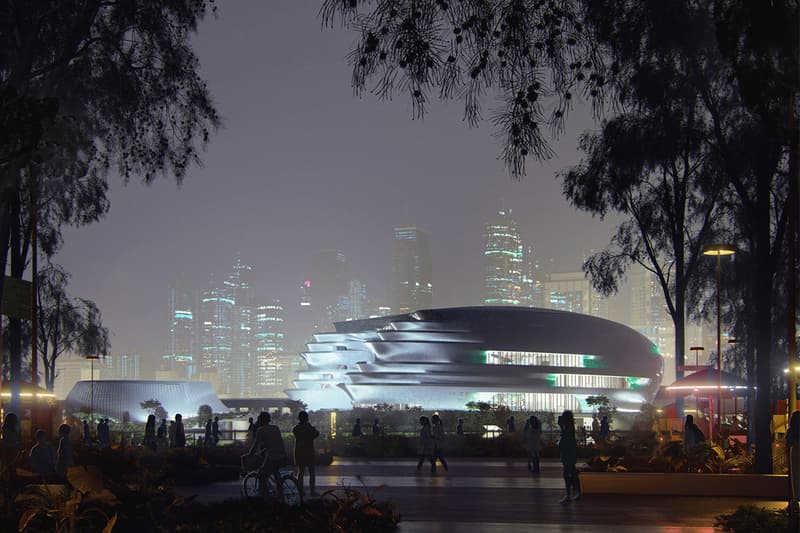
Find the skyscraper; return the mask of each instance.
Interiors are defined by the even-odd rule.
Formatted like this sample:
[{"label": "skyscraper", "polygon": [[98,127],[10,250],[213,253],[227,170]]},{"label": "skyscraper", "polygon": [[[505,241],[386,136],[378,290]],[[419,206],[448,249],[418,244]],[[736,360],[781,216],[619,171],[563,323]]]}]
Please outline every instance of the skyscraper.
[{"label": "skyscraper", "polygon": [[675,361],[675,333],[674,324],[668,312],[662,288],[655,274],[640,265],[636,264],[631,267],[630,274],[631,299],[629,324],[631,328],[637,330],[658,347],[660,353],[664,359],[664,374],[663,383],[668,384],[674,383],[676,374]]},{"label": "skyscraper", "polygon": [[253,267],[242,262],[241,258],[237,257],[231,271],[224,282],[225,291],[232,297],[234,304],[232,311],[232,344],[230,362],[230,378],[232,382],[229,387],[229,394],[242,397],[246,397],[252,395],[255,384],[252,371],[255,359],[255,345],[253,337],[253,331],[255,315],[253,288],[252,282],[253,274]]},{"label": "skyscraper", "polygon": [[486,224],[484,258],[485,269],[484,286],[484,305],[531,305],[532,272],[528,272],[523,262],[523,248],[516,222],[510,217],[512,213],[500,210],[496,218]]},{"label": "skyscraper", "polygon": [[233,333],[235,318],[234,313],[235,301],[226,289],[210,289],[203,292],[201,300],[201,311],[202,327],[200,361],[200,372],[203,377],[217,384],[217,392],[221,395],[235,395],[234,372],[232,356],[234,342]]},{"label": "skyscraper", "polygon": [[316,328],[325,330],[329,329],[334,321],[339,319],[338,314],[342,302],[342,298],[346,298],[348,294],[349,269],[344,253],[337,250],[328,250],[316,254],[312,257],[311,274],[309,287],[311,296],[310,305]]},{"label": "skyscraper", "polygon": [[432,265],[429,241],[427,233],[415,227],[394,227],[393,263],[391,300],[392,312],[397,313],[406,313],[421,309],[430,308],[432,304]]},{"label": "skyscraper", "polygon": [[194,376],[196,369],[197,345],[196,292],[171,286],[169,290],[169,316],[168,345],[166,353],[163,357],[162,366],[167,370],[174,371],[177,376],[190,380]]},{"label": "skyscraper", "polygon": [[285,350],[285,335],[284,310],[279,300],[273,300],[271,304],[258,306],[255,315],[254,338],[255,349],[254,382],[254,394],[258,396],[271,396],[282,395],[282,389],[285,388],[282,377],[282,367],[283,359],[281,355]]},{"label": "skyscraper", "polygon": [[551,273],[546,275],[543,285],[544,307],[552,309],[585,314],[607,319],[609,315],[609,309],[608,300],[593,288],[583,272],[567,272],[565,273]]}]

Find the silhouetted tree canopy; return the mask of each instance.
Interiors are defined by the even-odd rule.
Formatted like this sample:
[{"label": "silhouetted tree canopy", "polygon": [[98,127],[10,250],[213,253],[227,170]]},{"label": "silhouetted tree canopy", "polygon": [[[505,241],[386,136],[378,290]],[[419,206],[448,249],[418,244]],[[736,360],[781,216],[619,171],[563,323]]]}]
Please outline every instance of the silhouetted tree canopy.
[{"label": "silhouetted tree canopy", "polygon": [[[126,180],[136,176],[149,183],[159,175],[172,176],[180,183],[190,165],[200,162],[198,154],[220,122],[204,80],[198,74],[198,61],[191,47],[191,37],[201,19],[213,8],[213,0],[136,1],[124,0],[31,0],[16,2],[0,1],[0,103],[3,112],[2,125],[8,126],[0,135],[0,271],[10,264],[10,276],[21,278],[27,266],[31,243],[31,206],[37,206],[40,249],[49,256],[60,246],[62,225],[83,225],[99,219],[108,211],[107,174],[113,169]],[[20,373],[20,320],[10,320],[11,383],[16,383]]]},{"label": "silhouetted tree canopy", "polygon": [[324,25],[340,24],[359,33],[359,42],[347,58],[353,68],[352,84],[357,94],[371,92],[386,100],[402,93],[411,99],[414,117],[424,117],[430,98],[445,100],[458,99],[464,102],[464,117],[473,127],[484,119],[484,98],[496,98],[499,110],[492,112],[491,120],[502,143],[501,157],[514,177],[523,175],[527,156],[543,161],[553,155],[547,137],[562,132],[566,117],[578,94],[598,103],[607,89],[609,71],[585,21],[585,4],[580,0],[522,1],[518,0],[399,0],[387,2],[324,0],[320,13]]},{"label": "silhouetted tree canopy", "polygon": [[91,300],[71,297],[67,291],[69,276],[59,265],[50,264],[39,272],[38,295],[38,342],[37,349],[45,374],[45,387],[50,390],[54,390],[54,382],[57,375],[57,361],[62,355],[70,353],[83,357],[107,354],[110,346],[108,329],[103,326],[100,311]]}]

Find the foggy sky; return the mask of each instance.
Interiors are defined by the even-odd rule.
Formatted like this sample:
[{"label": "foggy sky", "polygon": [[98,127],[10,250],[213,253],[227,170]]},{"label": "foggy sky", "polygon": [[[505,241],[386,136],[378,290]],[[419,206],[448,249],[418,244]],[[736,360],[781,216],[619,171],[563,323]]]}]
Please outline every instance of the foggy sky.
[{"label": "foggy sky", "polygon": [[[342,249],[355,276],[367,284],[368,296],[388,303],[393,225],[416,225],[429,232],[432,250],[434,307],[481,304],[484,225],[500,207],[511,208],[523,238],[530,242],[545,270],[576,271],[589,250],[604,248],[614,226],[573,210],[564,199],[554,173],[578,161],[576,138],[593,121],[585,109],[573,111],[566,134],[554,144],[558,157],[541,166],[531,160],[525,179],[516,182],[497,159],[500,149],[488,122],[473,130],[462,120],[462,103],[433,104],[425,121],[412,120],[410,101],[402,96],[385,103],[372,96],[354,97],[345,58],[358,36],[342,30],[322,30],[317,14],[320,2],[286,0],[267,2],[254,0],[223,3],[216,18],[210,17],[201,25],[194,47],[225,125],[202,156],[204,167],[190,169],[181,188],[167,178],[147,187],[134,180],[126,186],[112,176],[109,217],[91,226],[65,231],[65,247],[54,259],[72,273],[71,294],[96,301],[112,334],[112,353],[138,353],[148,358],[164,353],[168,326],[167,285],[177,280],[201,289],[228,273],[238,252],[255,269],[257,302],[280,298],[291,321],[299,298],[298,287],[309,267],[312,253],[328,249]],[[490,117],[491,100],[484,114]]]}]

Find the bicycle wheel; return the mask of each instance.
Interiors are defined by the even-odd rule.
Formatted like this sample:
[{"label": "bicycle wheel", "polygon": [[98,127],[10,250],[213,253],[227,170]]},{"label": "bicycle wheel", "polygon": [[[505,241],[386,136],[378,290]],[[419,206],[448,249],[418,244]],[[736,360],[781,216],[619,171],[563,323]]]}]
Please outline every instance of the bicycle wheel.
[{"label": "bicycle wheel", "polygon": [[282,490],[284,503],[291,506],[300,506],[302,503],[302,493],[297,479],[292,475],[284,475],[282,478]]},{"label": "bicycle wheel", "polygon": [[242,495],[247,498],[260,497],[260,487],[259,478],[257,472],[253,471],[246,474],[242,480]]}]

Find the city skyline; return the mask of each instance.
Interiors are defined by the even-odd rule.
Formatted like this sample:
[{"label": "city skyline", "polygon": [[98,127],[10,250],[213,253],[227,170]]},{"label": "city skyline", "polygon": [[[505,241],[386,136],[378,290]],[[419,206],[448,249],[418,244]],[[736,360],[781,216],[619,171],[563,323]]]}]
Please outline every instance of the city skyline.
[{"label": "city skyline", "polygon": [[[559,157],[541,165],[532,162],[524,179],[514,181],[497,158],[499,151],[488,124],[471,130],[462,120],[459,106],[434,103],[424,122],[412,120],[407,101],[381,102],[376,98],[353,98],[345,57],[353,37],[344,30],[321,31],[315,5],[285,2],[276,7],[244,2],[219,7],[219,16],[203,22],[195,39],[195,50],[226,124],[202,156],[204,166],[190,168],[180,188],[171,180],[159,179],[146,188],[134,178],[127,186],[112,177],[109,216],[95,224],[65,231],[65,246],[54,259],[72,273],[71,292],[96,301],[111,332],[112,353],[162,354],[165,311],[153,312],[154,302],[163,302],[166,285],[177,275],[193,286],[205,286],[210,276],[227,272],[230,258],[241,252],[260,271],[253,285],[256,298],[295,302],[313,253],[332,248],[343,250],[351,264],[368,266],[358,279],[368,287],[386,287],[391,276],[391,228],[409,223],[427,230],[436,253],[432,283],[437,307],[481,303],[482,252],[484,224],[500,208],[513,209],[519,226],[547,268],[575,271],[588,251],[605,247],[615,221],[600,221],[573,209],[563,197],[557,172],[578,161],[577,138],[583,130],[593,125],[589,109],[578,100],[567,124],[567,134],[553,144]],[[256,64],[244,69],[236,58],[251,58],[253,48],[260,51]],[[295,319],[287,305],[287,320]]]}]

